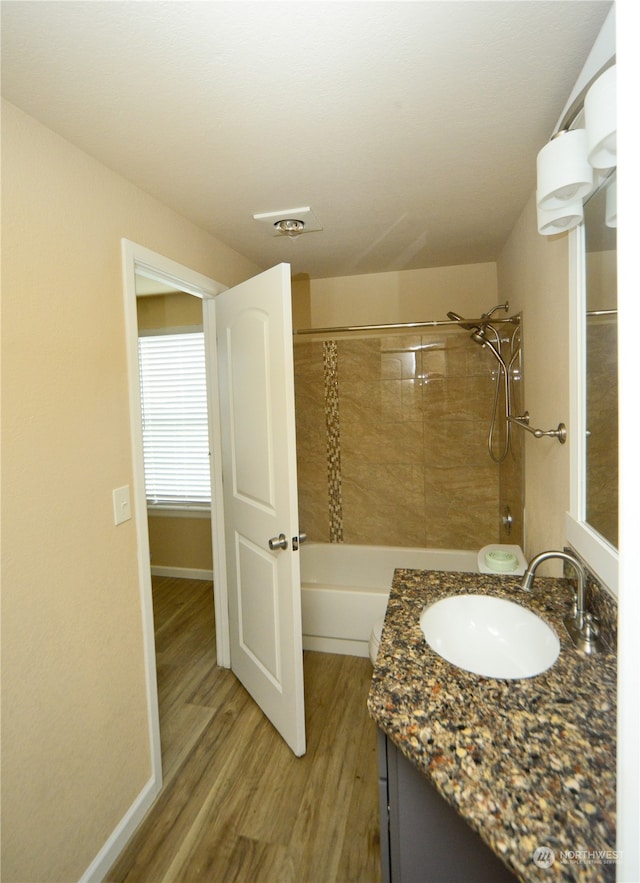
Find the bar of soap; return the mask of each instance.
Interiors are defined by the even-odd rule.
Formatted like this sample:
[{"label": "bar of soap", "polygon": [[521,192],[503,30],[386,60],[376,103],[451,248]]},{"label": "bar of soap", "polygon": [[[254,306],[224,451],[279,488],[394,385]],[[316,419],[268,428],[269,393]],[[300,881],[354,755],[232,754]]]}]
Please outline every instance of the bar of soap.
[{"label": "bar of soap", "polygon": [[485,564],[492,570],[498,572],[510,572],[516,569],[518,565],[518,558],[513,552],[502,550],[492,550],[485,553]]}]

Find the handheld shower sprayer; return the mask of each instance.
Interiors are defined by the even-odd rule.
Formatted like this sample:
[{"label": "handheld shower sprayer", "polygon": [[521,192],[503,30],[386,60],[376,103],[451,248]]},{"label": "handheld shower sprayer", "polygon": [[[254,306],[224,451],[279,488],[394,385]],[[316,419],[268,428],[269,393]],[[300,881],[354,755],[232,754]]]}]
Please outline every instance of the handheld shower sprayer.
[{"label": "handheld shower sprayer", "polygon": [[[488,347],[499,362],[503,370],[506,371],[506,366],[501,354],[500,341],[499,334],[493,326],[489,324],[477,329],[471,334],[471,339],[483,347]],[[486,334],[487,328],[490,328],[494,333],[496,337],[496,345],[490,341]]]},{"label": "handheld shower sprayer", "polygon": [[487,341],[486,334],[486,330],[483,326],[483,328],[477,328],[471,335],[471,339],[482,346],[484,346]]},{"label": "handheld shower sprayer", "polygon": [[[511,409],[510,370],[520,350],[514,350],[517,328],[511,339],[511,343],[513,352],[508,366],[502,356],[502,343],[499,332],[489,321],[491,317],[497,310],[509,311],[509,301],[504,303],[497,305],[487,312],[482,314],[479,322],[467,322],[458,314],[452,311],[446,313],[449,319],[458,323],[460,327],[472,332],[469,338],[482,347],[489,349],[500,365],[495,390],[493,410],[488,441],[489,454],[495,462],[500,463],[506,458],[510,445],[510,424],[509,420]],[[494,452],[494,435],[496,423],[501,382],[504,391],[505,431],[504,445],[499,455]],[[486,335],[489,330],[493,336],[493,341]]]}]

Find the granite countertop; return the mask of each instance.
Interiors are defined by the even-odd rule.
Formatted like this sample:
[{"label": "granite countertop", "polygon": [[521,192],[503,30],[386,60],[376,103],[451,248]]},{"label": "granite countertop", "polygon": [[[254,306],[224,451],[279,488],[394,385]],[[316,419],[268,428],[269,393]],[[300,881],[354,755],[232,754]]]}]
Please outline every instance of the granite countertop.
[{"label": "granite countertop", "polygon": [[[615,811],[616,657],[610,652],[587,658],[577,653],[562,622],[571,605],[571,583],[564,579],[536,577],[532,596],[519,591],[514,577],[436,571],[396,570],[368,700],[369,711],[378,726],[522,881],[615,881],[615,864],[594,854],[604,850],[609,860],[615,848]],[[532,678],[505,681],[469,673],[444,660],[426,645],[418,620],[424,607],[449,594],[488,594],[513,600],[533,610],[553,627],[561,642],[559,659],[549,670]],[[532,858],[537,847],[554,849],[555,859],[550,868],[538,868]]]}]

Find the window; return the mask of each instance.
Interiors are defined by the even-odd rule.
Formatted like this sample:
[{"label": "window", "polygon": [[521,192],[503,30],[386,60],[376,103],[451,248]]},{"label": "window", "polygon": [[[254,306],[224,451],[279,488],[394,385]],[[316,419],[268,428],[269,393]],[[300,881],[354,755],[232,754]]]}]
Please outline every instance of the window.
[{"label": "window", "polygon": [[211,500],[204,336],[202,332],[144,336],[139,338],[143,436],[146,495],[149,504],[209,504]]}]

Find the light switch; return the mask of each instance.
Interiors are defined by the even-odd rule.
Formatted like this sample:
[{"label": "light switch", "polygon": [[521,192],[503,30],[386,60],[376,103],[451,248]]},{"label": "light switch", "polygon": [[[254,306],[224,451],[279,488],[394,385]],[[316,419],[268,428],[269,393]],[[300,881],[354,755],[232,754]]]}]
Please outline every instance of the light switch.
[{"label": "light switch", "polygon": [[123,523],[131,518],[131,514],[130,491],[128,485],[113,490],[114,523],[117,525]]}]

